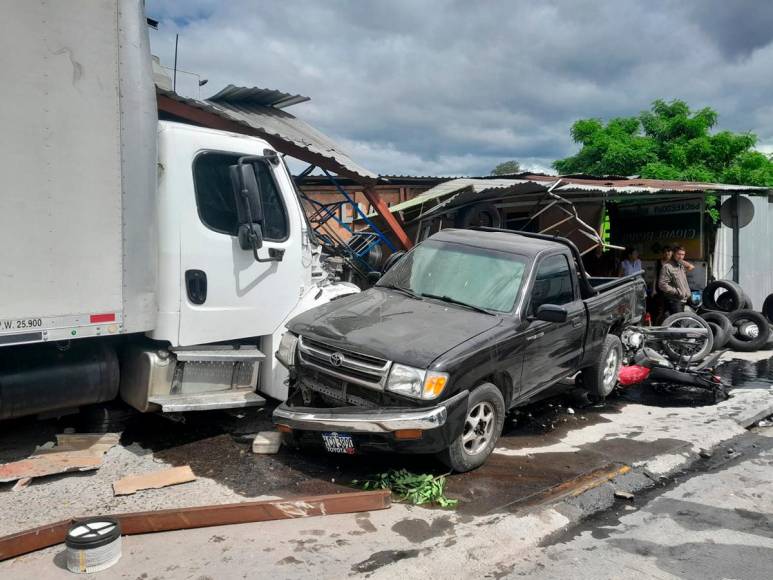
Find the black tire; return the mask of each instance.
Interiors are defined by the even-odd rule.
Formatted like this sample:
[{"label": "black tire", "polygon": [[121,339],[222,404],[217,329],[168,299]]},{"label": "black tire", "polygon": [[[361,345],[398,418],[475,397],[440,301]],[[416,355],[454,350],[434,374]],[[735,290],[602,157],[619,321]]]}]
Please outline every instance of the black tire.
[{"label": "black tire", "polygon": [[[743,291],[739,285],[729,280],[718,280],[709,283],[703,291],[703,303],[704,307],[710,310],[718,310],[727,312],[737,310],[741,308],[745,301]],[[717,296],[717,291],[721,289],[725,291],[721,294]]]},{"label": "black tire", "polygon": [[[712,352],[713,346],[713,335],[707,321],[703,318],[695,314],[687,312],[682,312],[670,315],[663,321],[662,326],[669,327],[679,327],[700,326],[706,329],[708,332],[707,340],[701,345],[701,349],[690,352],[688,359],[692,362],[698,362],[702,360]],[[670,344],[668,341],[663,341],[663,351],[670,359],[676,362],[680,362],[686,358],[684,350],[679,348],[675,345]]]},{"label": "black tire", "polygon": [[[499,389],[491,383],[484,383],[475,388],[470,394],[468,400],[468,408],[462,433],[453,441],[450,447],[438,454],[438,458],[453,471],[461,473],[475,469],[484,463],[494,449],[503,428],[506,412],[504,399]],[[484,427],[484,432],[478,439],[477,444],[485,437],[485,444],[476,450],[476,437],[471,438],[467,437],[481,426],[482,413],[487,407],[494,416],[489,421],[492,427],[489,432],[488,421]],[[478,416],[478,423],[472,425]],[[478,410],[478,415],[470,415]]]},{"label": "black tire", "polygon": [[722,327],[716,323],[712,322],[707,322],[712,331],[713,337],[713,351],[721,350],[727,343],[728,339],[728,335]]},{"label": "black tire", "polygon": [[[761,349],[766,345],[769,340],[770,332],[770,326],[766,318],[760,313],[750,310],[739,310],[728,314],[728,318],[736,331],[728,337],[728,344],[731,349],[741,352],[753,352]],[[751,323],[757,326],[757,336],[744,337],[739,331],[744,323]]]},{"label": "black tire", "polygon": [[479,203],[461,210],[456,218],[455,223],[456,227],[463,228],[467,228],[481,226],[501,228],[503,223],[502,216],[496,206],[490,203]]},{"label": "black tire", "polygon": [[[600,351],[599,356],[595,363],[582,371],[582,385],[595,400],[602,400],[613,391],[617,383],[617,377],[622,363],[623,351],[620,338],[614,335],[607,335]],[[613,377],[610,381],[609,372],[613,372]]]},{"label": "black tire", "polygon": [[762,313],[770,323],[773,323],[773,293],[770,293],[765,299],[763,303],[762,309]]},{"label": "black tire", "polygon": [[700,314],[701,317],[708,322],[716,324],[728,335],[732,333],[733,327],[727,315],[721,312],[713,311],[708,311]]}]

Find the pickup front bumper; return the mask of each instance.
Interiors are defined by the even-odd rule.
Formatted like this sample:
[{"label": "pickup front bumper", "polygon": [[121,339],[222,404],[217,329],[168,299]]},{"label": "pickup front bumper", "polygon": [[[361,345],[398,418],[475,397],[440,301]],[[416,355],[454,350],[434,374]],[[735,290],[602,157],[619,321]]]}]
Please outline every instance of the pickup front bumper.
[{"label": "pickup front bumper", "polygon": [[[351,434],[359,448],[414,453],[431,453],[443,450],[460,434],[467,409],[468,391],[464,391],[435,406],[424,408],[389,408],[367,409],[359,407],[317,408],[288,406],[285,402],[277,407],[273,414],[273,423],[293,429],[292,437],[298,443],[321,443],[320,432],[337,432]],[[395,431],[418,430],[422,432],[420,439],[404,440],[395,438]]]}]

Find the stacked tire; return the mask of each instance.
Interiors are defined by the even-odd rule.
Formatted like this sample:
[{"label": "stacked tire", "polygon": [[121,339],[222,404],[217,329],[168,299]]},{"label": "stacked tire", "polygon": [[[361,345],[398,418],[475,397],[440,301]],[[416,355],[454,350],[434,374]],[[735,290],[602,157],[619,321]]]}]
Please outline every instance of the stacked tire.
[{"label": "stacked tire", "polygon": [[752,352],[764,348],[770,340],[770,325],[773,321],[773,293],[766,298],[761,312],[756,312],[751,301],[738,284],[728,280],[718,280],[708,284],[703,292],[702,303],[705,310],[700,314],[711,328],[714,336],[714,349],[728,348],[741,352]]}]

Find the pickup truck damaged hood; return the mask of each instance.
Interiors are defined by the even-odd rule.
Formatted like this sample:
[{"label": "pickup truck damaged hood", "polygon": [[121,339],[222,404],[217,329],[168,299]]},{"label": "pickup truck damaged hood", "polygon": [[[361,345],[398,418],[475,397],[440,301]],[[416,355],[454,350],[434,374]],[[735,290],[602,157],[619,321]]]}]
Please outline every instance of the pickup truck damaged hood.
[{"label": "pickup truck damaged hood", "polygon": [[418,300],[392,290],[375,287],[364,292],[348,296],[310,310],[294,318],[286,327],[293,332],[341,348],[386,359],[420,368],[427,368],[438,357],[452,348],[498,325],[501,318],[428,299]]}]

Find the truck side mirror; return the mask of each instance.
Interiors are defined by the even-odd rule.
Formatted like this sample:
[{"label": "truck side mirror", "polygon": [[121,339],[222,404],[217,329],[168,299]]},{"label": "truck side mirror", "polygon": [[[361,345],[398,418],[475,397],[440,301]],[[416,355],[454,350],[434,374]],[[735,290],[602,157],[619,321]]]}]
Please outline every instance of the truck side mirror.
[{"label": "truck side mirror", "polygon": [[548,322],[564,323],[568,317],[568,312],[563,306],[548,304],[544,304],[539,306],[536,313],[536,319]]},{"label": "truck side mirror", "polygon": [[262,229],[263,215],[260,191],[254,166],[250,163],[244,163],[240,159],[238,164],[229,167],[233,191],[236,205],[238,222],[239,221],[238,236],[241,249],[256,251],[262,247]]}]

